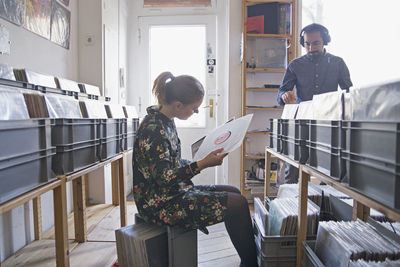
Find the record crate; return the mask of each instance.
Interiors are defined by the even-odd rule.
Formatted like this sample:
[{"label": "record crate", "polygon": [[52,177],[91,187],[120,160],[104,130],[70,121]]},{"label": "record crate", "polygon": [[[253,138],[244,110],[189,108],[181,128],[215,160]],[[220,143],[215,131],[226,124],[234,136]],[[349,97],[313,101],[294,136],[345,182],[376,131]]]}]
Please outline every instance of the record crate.
[{"label": "record crate", "polygon": [[51,145],[51,127],[54,121],[50,119],[31,119],[29,120],[1,120],[0,123],[0,183],[0,204],[27,192],[54,179],[55,175],[51,170],[51,160],[56,150]]},{"label": "record crate", "polygon": [[123,151],[122,146],[122,142],[123,136],[122,132],[123,126],[121,125],[125,119],[114,119],[108,118],[110,119],[100,119],[100,144],[98,152],[99,157],[101,161],[103,161],[120,153]]},{"label": "record crate", "polygon": [[124,151],[132,149],[134,144],[134,140],[139,124],[139,119],[137,118],[128,118],[122,120],[122,136],[121,149]]},{"label": "record crate", "polygon": [[273,150],[280,153],[281,151],[281,126],[280,119],[270,119],[270,127],[269,136],[270,140],[269,145]]},{"label": "record crate", "polygon": [[310,120],[302,120],[286,119],[282,119],[280,120],[281,128],[281,135],[285,137],[288,137],[292,139],[305,140],[309,140],[309,130]]},{"label": "record crate", "polygon": [[345,163],[341,155],[342,151],[341,149],[309,141],[306,145],[308,147],[309,153],[308,161],[305,163],[308,165],[315,168],[319,171],[326,175],[331,177],[336,180],[341,180],[345,173]]},{"label": "record crate", "polygon": [[307,140],[295,139],[288,137],[283,137],[282,136],[281,141],[282,146],[281,151],[284,155],[286,155],[293,160],[297,161],[302,164],[304,164],[307,162],[309,155],[309,151],[307,145]]},{"label": "record crate", "polygon": [[345,150],[342,154],[342,158],[345,162],[346,170],[349,186],[353,189],[393,209],[400,210],[400,122],[362,121],[344,121],[343,126],[346,142]]},{"label": "record crate", "polygon": [[70,119],[60,118],[55,120],[54,126],[52,128],[52,143],[56,148],[56,154],[53,159],[52,168],[56,174],[68,174],[77,171],[93,164],[99,161],[97,153],[100,142],[99,134],[100,120],[98,119],[92,119],[84,118]]}]

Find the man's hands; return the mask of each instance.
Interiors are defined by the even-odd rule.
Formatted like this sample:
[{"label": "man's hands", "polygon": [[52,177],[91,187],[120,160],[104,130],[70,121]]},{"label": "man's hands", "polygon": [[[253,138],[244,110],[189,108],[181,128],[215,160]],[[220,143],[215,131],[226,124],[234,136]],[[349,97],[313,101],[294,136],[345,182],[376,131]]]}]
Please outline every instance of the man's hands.
[{"label": "man's hands", "polygon": [[285,104],[294,104],[296,100],[296,96],[294,92],[292,91],[288,91],[286,92],[281,96],[282,100]]},{"label": "man's hands", "polygon": [[228,154],[229,153],[221,153],[223,150],[223,148],[220,148],[209,153],[206,157],[201,160],[197,161],[198,168],[201,170],[206,168],[215,166],[220,165],[222,164],[223,160]]}]

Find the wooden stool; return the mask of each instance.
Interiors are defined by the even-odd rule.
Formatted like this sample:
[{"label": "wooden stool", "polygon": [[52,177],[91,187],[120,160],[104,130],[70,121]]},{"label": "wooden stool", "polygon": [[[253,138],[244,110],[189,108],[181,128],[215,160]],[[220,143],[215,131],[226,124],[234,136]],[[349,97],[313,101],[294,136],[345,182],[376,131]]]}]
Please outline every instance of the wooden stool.
[{"label": "wooden stool", "polygon": [[190,230],[179,227],[161,226],[147,223],[141,218],[139,214],[135,214],[135,224],[121,228],[115,231],[117,244],[118,261],[121,267],[127,266],[138,267],[193,267],[197,266],[197,230]]}]

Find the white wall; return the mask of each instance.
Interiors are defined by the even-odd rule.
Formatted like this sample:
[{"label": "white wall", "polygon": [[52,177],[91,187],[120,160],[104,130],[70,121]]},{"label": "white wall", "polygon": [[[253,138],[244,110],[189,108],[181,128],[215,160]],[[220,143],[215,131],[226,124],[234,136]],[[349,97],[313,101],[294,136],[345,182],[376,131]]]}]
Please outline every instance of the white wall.
[{"label": "white wall", "polygon": [[[78,44],[77,31],[78,27],[77,10],[77,1],[71,1],[68,8],[71,12],[70,48],[66,49],[21,27],[10,23],[0,18],[0,24],[4,25],[10,33],[11,47],[10,55],[0,55],[0,63],[6,64],[15,68],[26,68],[37,72],[79,81],[78,68]],[[2,261],[33,240],[34,236],[33,225],[32,204],[31,201],[10,211],[0,215],[0,261]],[[42,204],[42,215],[43,230],[45,231],[52,227],[54,221],[53,212],[53,195],[51,191],[41,196]],[[67,195],[69,196],[67,204],[69,213],[71,210],[71,185],[67,185],[68,190]]]}]

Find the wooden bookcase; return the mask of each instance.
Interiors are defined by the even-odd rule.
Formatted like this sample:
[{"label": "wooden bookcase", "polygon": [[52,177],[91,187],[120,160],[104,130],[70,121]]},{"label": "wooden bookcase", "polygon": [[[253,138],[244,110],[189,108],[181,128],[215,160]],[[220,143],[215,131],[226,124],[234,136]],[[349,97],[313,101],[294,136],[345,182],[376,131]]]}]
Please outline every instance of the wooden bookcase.
[{"label": "wooden bookcase", "polygon": [[[253,166],[265,158],[264,146],[269,145],[269,119],[280,117],[283,109],[279,107],[276,100],[279,85],[283,77],[287,64],[296,57],[297,47],[296,35],[297,29],[297,0],[242,0],[242,51],[241,56],[242,60],[241,67],[242,78],[241,93],[241,116],[253,113],[253,120],[243,143],[241,151],[241,163],[240,188],[243,195],[249,196],[249,189],[246,189],[246,176]],[[280,24],[277,22],[277,32],[282,32],[281,34],[275,33],[247,33],[247,17],[249,8],[254,8],[255,5],[268,5],[277,6],[282,5],[289,9],[289,13],[284,13],[286,20],[283,28],[278,29]],[[287,46],[276,51],[278,53],[284,51],[286,56],[284,67],[279,65],[270,67],[266,63],[275,55],[275,51],[268,45],[270,41],[275,42],[282,42]],[[279,12],[276,17],[282,19],[282,14]],[[268,15],[263,17],[269,19]]]}]

